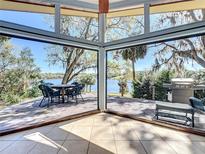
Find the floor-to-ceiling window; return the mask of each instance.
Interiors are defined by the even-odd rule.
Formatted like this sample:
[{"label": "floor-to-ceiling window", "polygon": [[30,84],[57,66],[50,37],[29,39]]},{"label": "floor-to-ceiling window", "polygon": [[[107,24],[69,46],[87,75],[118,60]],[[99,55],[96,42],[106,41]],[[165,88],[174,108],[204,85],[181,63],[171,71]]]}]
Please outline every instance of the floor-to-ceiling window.
[{"label": "floor-to-ceiling window", "polygon": [[[0,112],[1,123],[0,121],[1,131],[18,128],[26,126],[38,124],[42,122],[50,121],[65,117],[99,109],[98,108],[98,65],[97,63],[98,55],[97,51],[87,50],[89,49],[76,48],[69,46],[44,43],[0,35],[0,103],[1,107]],[[41,84],[48,88],[41,89]],[[62,89],[61,85],[65,85],[64,89]],[[80,85],[80,90],[76,83]]]},{"label": "floor-to-ceiling window", "polygon": [[107,14],[107,23],[106,27],[107,29],[105,37],[106,37],[106,42],[110,42],[112,41],[130,37],[139,35],[144,34],[144,7],[142,6],[138,6],[138,7],[128,10],[114,11]]},{"label": "floor-to-ceiling window", "polygon": [[[130,115],[151,120],[156,120],[156,103],[160,102],[167,103],[172,103],[173,107],[178,105],[174,103],[191,104],[189,98],[194,97],[202,100],[201,104],[197,107],[195,105],[195,118],[194,116],[195,125],[194,129],[205,130],[204,112],[205,114],[204,107],[205,105],[203,101],[205,88],[204,79],[204,69],[205,65],[204,52],[204,35],[201,36],[179,39],[171,41],[163,41],[159,43],[155,43],[151,44],[134,46],[129,48],[121,49],[107,52],[107,106],[108,110]],[[179,117],[175,116],[169,119],[169,118],[160,117],[159,119],[175,125],[187,127],[192,127],[192,123],[186,118],[191,119],[191,113],[185,118],[178,118],[181,116],[186,116],[186,113],[175,113],[180,115]]]}]

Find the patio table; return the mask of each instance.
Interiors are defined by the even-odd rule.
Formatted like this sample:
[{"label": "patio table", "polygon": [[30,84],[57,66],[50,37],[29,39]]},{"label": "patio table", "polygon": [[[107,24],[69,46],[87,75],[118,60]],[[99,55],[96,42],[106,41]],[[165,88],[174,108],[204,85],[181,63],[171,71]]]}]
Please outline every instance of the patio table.
[{"label": "patio table", "polygon": [[50,87],[52,88],[61,90],[62,96],[62,102],[65,103],[65,99],[64,98],[65,94],[65,90],[70,88],[75,87],[75,85],[67,84],[62,84],[58,85],[51,85]]}]

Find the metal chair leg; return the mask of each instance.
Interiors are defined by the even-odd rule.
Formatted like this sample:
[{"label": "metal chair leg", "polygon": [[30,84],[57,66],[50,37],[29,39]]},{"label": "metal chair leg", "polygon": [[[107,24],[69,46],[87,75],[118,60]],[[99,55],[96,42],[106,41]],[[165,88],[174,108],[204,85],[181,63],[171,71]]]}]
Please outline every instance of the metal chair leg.
[{"label": "metal chair leg", "polygon": [[80,93],[80,95],[84,103],[84,99]]},{"label": "metal chair leg", "polygon": [[78,99],[76,94],[75,99],[76,99],[76,103],[78,103]]},{"label": "metal chair leg", "polygon": [[48,102],[47,107],[51,106],[50,105],[50,97],[48,97]]},{"label": "metal chair leg", "polygon": [[42,103],[45,99],[45,98],[44,96],[39,105],[40,108]]}]

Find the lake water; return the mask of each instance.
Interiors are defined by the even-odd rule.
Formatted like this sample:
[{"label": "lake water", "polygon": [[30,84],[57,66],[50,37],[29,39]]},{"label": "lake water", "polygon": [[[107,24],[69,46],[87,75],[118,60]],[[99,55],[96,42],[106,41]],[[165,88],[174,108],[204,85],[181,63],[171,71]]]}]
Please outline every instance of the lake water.
[{"label": "lake water", "polygon": [[[107,80],[107,92],[110,93],[119,93],[119,89],[118,82],[117,80]],[[47,80],[43,80],[46,82],[50,82],[54,84],[61,84],[62,79],[49,79]],[[91,86],[91,90],[96,92],[97,90],[97,82],[96,84]],[[130,93],[131,91],[131,82],[128,82],[128,89]]]}]

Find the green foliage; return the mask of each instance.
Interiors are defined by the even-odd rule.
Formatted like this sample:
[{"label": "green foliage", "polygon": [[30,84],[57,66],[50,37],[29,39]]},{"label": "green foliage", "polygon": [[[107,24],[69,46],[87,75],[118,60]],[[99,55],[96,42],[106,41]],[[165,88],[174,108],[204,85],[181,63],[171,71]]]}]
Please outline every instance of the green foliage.
[{"label": "green foliage", "polygon": [[[48,59],[47,60],[50,66],[51,65],[57,65],[63,67],[65,70],[62,82],[64,84],[68,83],[70,81],[75,80],[77,76],[81,73],[91,69],[95,69],[96,71],[97,63],[97,56],[96,52],[90,51],[80,48],[75,48],[70,46],[50,45],[47,48],[47,55]],[[96,41],[97,41],[98,34],[97,32],[98,28],[97,23],[97,18],[88,17],[66,16],[62,16],[61,19],[62,20],[61,25],[61,30],[62,34],[75,36],[76,37],[87,40]]]},{"label": "green foliage", "polygon": [[132,85],[133,90],[132,95],[134,98],[152,99],[152,82],[150,78],[150,77],[143,78],[143,77],[141,74],[138,78],[138,81],[133,82],[133,87]]},{"label": "green foliage", "polygon": [[32,84],[30,88],[27,89],[24,93],[22,97],[25,98],[33,98],[41,96],[42,94],[38,86],[40,85],[38,84],[40,83],[36,82]]},{"label": "green foliage", "polygon": [[96,82],[96,80],[95,75],[89,74],[82,74],[78,76],[77,81],[80,83],[85,85],[86,86],[85,90],[88,91],[88,86],[89,88],[90,93],[91,91],[91,86],[95,84]]},{"label": "green foliage", "polygon": [[30,49],[26,48],[23,49],[19,51],[14,50],[14,47],[10,44],[9,39],[10,38],[2,38],[0,37],[0,87],[0,99],[4,101],[2,102],[13,104],[13,103],[17,103],[19,102],[21,98],[23,98],[25,94],[28,90],[31,86],[31,82],[33,82],[39,79],[40,77],[40,69],[35,65],[33,56]]},{"label": "green foliage", "polygon": [[120,76],[120,70],[119,72],[120,68],[120,65],[114,61],[108,61],[108,62],[107,66],[108,64],[107,68],[107,78],[109,79],[114,78]]},{"label": "green foliage", "polygon": [[135,81],[136,81],[135,68],[135,63],[136,61],[145,57],[147,53],[147,47],[146,45],[143,45],[139,46],[133,47],[125,49],[124,48],[121,52],[122,56],[123,59],[127,61],[130,60],[132,64],[132,73],[133,71],[132,80]]},{"label": "green foliage", "polygon": [[153,86],[155,86],[155,100],[164,101],[166,101],[167,88],[166,90],[163,86],[163,83],[169,83],[172,77],[173,77],[173,73],[165,70],[160,72],[156,79],[153,79],[153,73],[152,75],[140,74],[139,79],[138,77],[138,82],[133,82],[133,91],[132,96],[135,98],[152,99],[153,99]]},{"label": "green foliage", "polygon": [[169,71],[165,70],[163,71],[161,71],[154,84],[155,86],[155,100],[163,101],[167,101],[167,89],[163,87],[163,83],[170,83],[172,76],[173,78],[173,73]]},{"label": "green foliage", "polygon": [[77,81],[80,83],[87,85],[94,85],[96,81],[95,76],[91,74],[81,74],[80,76],[79,74]]},{"label": "green foliage", "polygon": [[6,101],[7,106],[9,104],[13,104],[21,102],[20,101],[20,96],[12,93],[6,92],[8,93],[1,93],[0,97],[5,103]]},{"label": "green foliage", "polygon": [[194,97],[198,98],[199,99],[204,99],[205,97],[205,91],[203,90],[197,90],[195,91],[194,92]]}]

